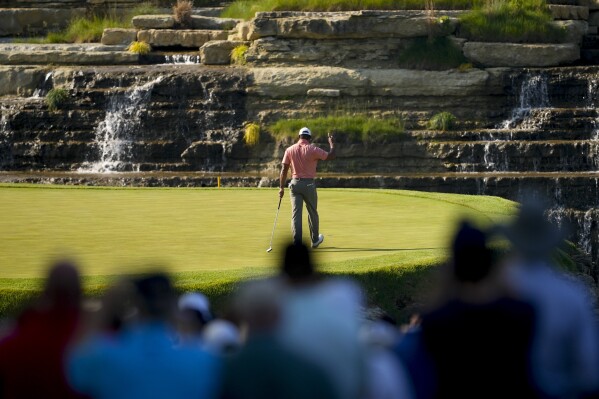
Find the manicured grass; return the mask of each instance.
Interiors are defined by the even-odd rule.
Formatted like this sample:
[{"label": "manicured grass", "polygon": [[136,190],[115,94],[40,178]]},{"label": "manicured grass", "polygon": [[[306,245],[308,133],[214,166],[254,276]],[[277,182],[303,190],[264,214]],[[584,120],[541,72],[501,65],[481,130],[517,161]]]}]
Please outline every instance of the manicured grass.
[{"label": "manicured grass", "polygon": [[[290,206],[287,193],[282,203],[272,253],[266,253],[278,203],[277,189],[246,189],[211,188],[185,189],[107,188],[17,185],[0,185],[0,229],[3,233],[0,242],[0,315],[13,311],[29,296],[39,290],[46,268],[53,259],[69,256],[81,266],[88,295],[98,295],[116,276],[138,273],[159,268],[172,274],[180,291],[199,290],[206,292],[217,306],[222,306],[238,280],[274,273],[280,261],[284,244],[290,240]],[[508,218],[513,211],[513,203],[499,198],[389,190],[343,189],[319,189],[321,228],[326,237],[324,244],[314,254],[314,259],[324,272],[351,276],[364,284],[372,302],[394,312],[397,295],[415,297],[422,295],[421,288],[430,283],[431,266],[444,262],[448,241],[459,218],[467,218],[483,226]]]}]

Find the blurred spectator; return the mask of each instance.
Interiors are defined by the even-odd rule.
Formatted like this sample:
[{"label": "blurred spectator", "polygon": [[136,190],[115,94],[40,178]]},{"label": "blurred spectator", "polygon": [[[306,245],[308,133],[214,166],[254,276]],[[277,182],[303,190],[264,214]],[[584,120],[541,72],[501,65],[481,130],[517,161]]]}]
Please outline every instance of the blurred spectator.
[{"label": "blurred spectator", "polygon": [[185,344],[192,344],[203,345],[202,333],[205,327],[213,318],[208,298],[203,294],[199,292],[191,292],[182,295],[178,301],[178,327],[180,343]]},{"label": "blurred spectator", "polygon": [[338,398],[330,380],[321,369],[281,345],[276,334],[281,315],[280,302],[281,293],[280,286],[271,280],[247,282],[235,298],[235,309],[240,318],[247,324],[248,334],[247,342],[238,353],[229,358],[226,364],[221,395],[221,399],[333,399]]},{"label": "blurred spectator", "polygon": [[446,292],[450,293],[446,300],[432,310],[423,314],[420,329],[407,334],[408,338],[401,341],[397,350],[410,369],[418,398],[492,398],[521,397],[530,398],[539,396],[530,376],[530,364],[529,360],[534,330],[534,309],[526,303],[509,297],[506,289],[493,262],[492,253],[487,247],[485,233],[464,222],[460,227],[453,241],[451,266],[446,281]]},{"label": "blurred spectator", "polygon": [[523,201],[516,219],[511,225],[504,229],[505,234],[512,244],[512,258],[507,261],[507,267],[509,282],[520,296],[534,306],[537,316],[537,327],[533,348],[533,371],[536,381],[547,396],[554,398],[574,398],[598,388],[599,380],[599,364],[598,331],[587,288],[583,284],[568,278],[554,266],[551,256],[557,247],[563,240],[563,236],[544,216],[545,208],[541,199],[530,196]]},{"label": "blurred spectator", "polygon": [[138,278],[134,281],[136,305],[138,317],[114,336],[108,337],[104,334],[92,334],[74,348],[70,356],[68,367],[68,373],[74,388],[96,399],[143,398],[215,398],[219,375],[219,364],[216,358],[207,352],[197,347],[187,347],[175,348],[173,344],[174,330],[170,325],[175,305],[175,295],[169,279],[161,273]]},{"label": "blurred spectator", "polygon": [[208,323],[204,329],[202,335],[204,343],[208,349],[212,350],[219,355],[229,355],[238,351],[241,346],[241,335],[237,326],[233,323],[227,320],[216,319]]},{"label": "blurred spectator", "polygon": [[409,399],[413,397],[413,392],[412,385],[406,370],[401,362],[390,353],[390,348],[399,340],[399,330],[392,324],[387,321],[380,319],[376,320],[369,320],[361,327],[360,334],[360,338],[366,348],[366,391],[364,397],[367,399]]},{"label": "blurred spectator", "polygon": [[77,396],[68,386],[64,371],[64,361],[65,351],[78,326],[80,315],[81,287],[79,274],[75,266],[66,262],[56,264],[50,269],[41,298],[21,315],[15,328],[0,343],[0,398],[72,398]]},{"label": "blurred spectator", "polygon": [[332,380],[339,396],[345,399],[362,398],[366,390],[366,383],[363,371],[365,366],[364,348],[359,341],[359,330],[361,323],[361,311],[363,307],[363,297],[360,287],[350,280],[338,278],[324,278],[314,270],[307,247],[302,244],[291,244],[286,249],[281,270],[284,292],[282,306],[282,317],[280,329],[280,339],[286,347],[323,368]]}]

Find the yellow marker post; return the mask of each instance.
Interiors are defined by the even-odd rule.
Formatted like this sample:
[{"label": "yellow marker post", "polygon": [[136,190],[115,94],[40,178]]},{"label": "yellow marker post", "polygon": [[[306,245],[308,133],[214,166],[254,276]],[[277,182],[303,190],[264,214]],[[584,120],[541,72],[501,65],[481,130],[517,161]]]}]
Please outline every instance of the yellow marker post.
[{"label": "yellow marker post", "polygon": [[221,184],[221,179],[219,175],[217,178],[217,187],[220,188]]}]

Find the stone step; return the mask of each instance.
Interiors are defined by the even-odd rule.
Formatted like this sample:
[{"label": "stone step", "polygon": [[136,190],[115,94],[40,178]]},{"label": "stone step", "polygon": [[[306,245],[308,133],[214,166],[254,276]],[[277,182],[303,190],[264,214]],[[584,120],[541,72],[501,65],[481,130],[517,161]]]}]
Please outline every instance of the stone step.
[{"label": "stone step", "polygon": [[57,65],[132,65],[139,64],[139,55],[123,51],[73,51],[51,50],[29,51],[21,51],[16,50],[12,51],[0,52],[0,65],[46,65],[50,64]]},{"label": "stone step", "polygon": [[549,140],[559,138],[562,140],[582,140],[593,139],[596,135],[595,131],[583,130],[558,130],[544,129],[540,130],[497,129],[480,129],[476,130],[456,131],[444,131],[416,130],[405,133],[419,140],[426,140],[439,142],[448,141],[494,141],[498,140],[507,141],[513,140],[520,141],[530,141]]},{"label": "stone step", "polygon": [[582,42],[581,49],[594,49],[599,48],[599,35],[595,34],[588,34],[584,36],[583,35],[583,40]]}]

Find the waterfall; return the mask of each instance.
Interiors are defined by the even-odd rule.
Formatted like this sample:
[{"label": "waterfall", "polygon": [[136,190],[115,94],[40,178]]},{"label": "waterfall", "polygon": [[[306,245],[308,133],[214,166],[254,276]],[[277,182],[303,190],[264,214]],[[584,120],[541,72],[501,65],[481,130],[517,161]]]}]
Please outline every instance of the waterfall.
[{"label": "waterfall", "polygon": [[45,97],[49,90],[52,86],[52,82],[53,72],[48,72],[45,76],[44,80],[40,86],[40,87],[36,88],[32,96],[32,98],[41,98]]},{"label": "waterfall", "polygon": [[4,107],[0,107],[0,170],[3,166],[11,163],[11,154],[12,154],[10,142],[11,131],[10,120],[11,113],[12,109],[10,107],[6,107],[2,106]]},{"label": "waterfall", "polygon": [[592,231],[593,213],[593,209],[588,209],[584,214],[582,222],[582,227],[579,233],[580,236],[579,241],[579,246],[586,254],[590,254],[592,249]]},{"label": "waterfall", "polygon": [[110,98],[104,120],[96,128],[94,144],[99,150],[100,156],[97,162],[85,165],[78,170],[81,172],[105,173],[125,170],[127,164],[136,169],[131,162],[134,134],[141,123],[141,117],[151,97],[152,90],[156,84],[162,81],[162,76],[152,81],[129,90],[124,94],[115,95]]},{"label": "waterfall", "polygon": [[522,81],[518,97],[518,106],[512,110],[510,118],[500,124],[500,128],[507,129],[512,129],[518,127],[524,129],[535,129],[541,126],[549,114],[548,111],[543,109],[550,106],[548,91],[548,87],[547,76],[542,74],[530,75]]},{"label": "waterfall", "polygon": [[198,55],[188,55],[181,54],[177,55],[166,55],[165,58],[165,64],[200,64],[200,56]]}]

